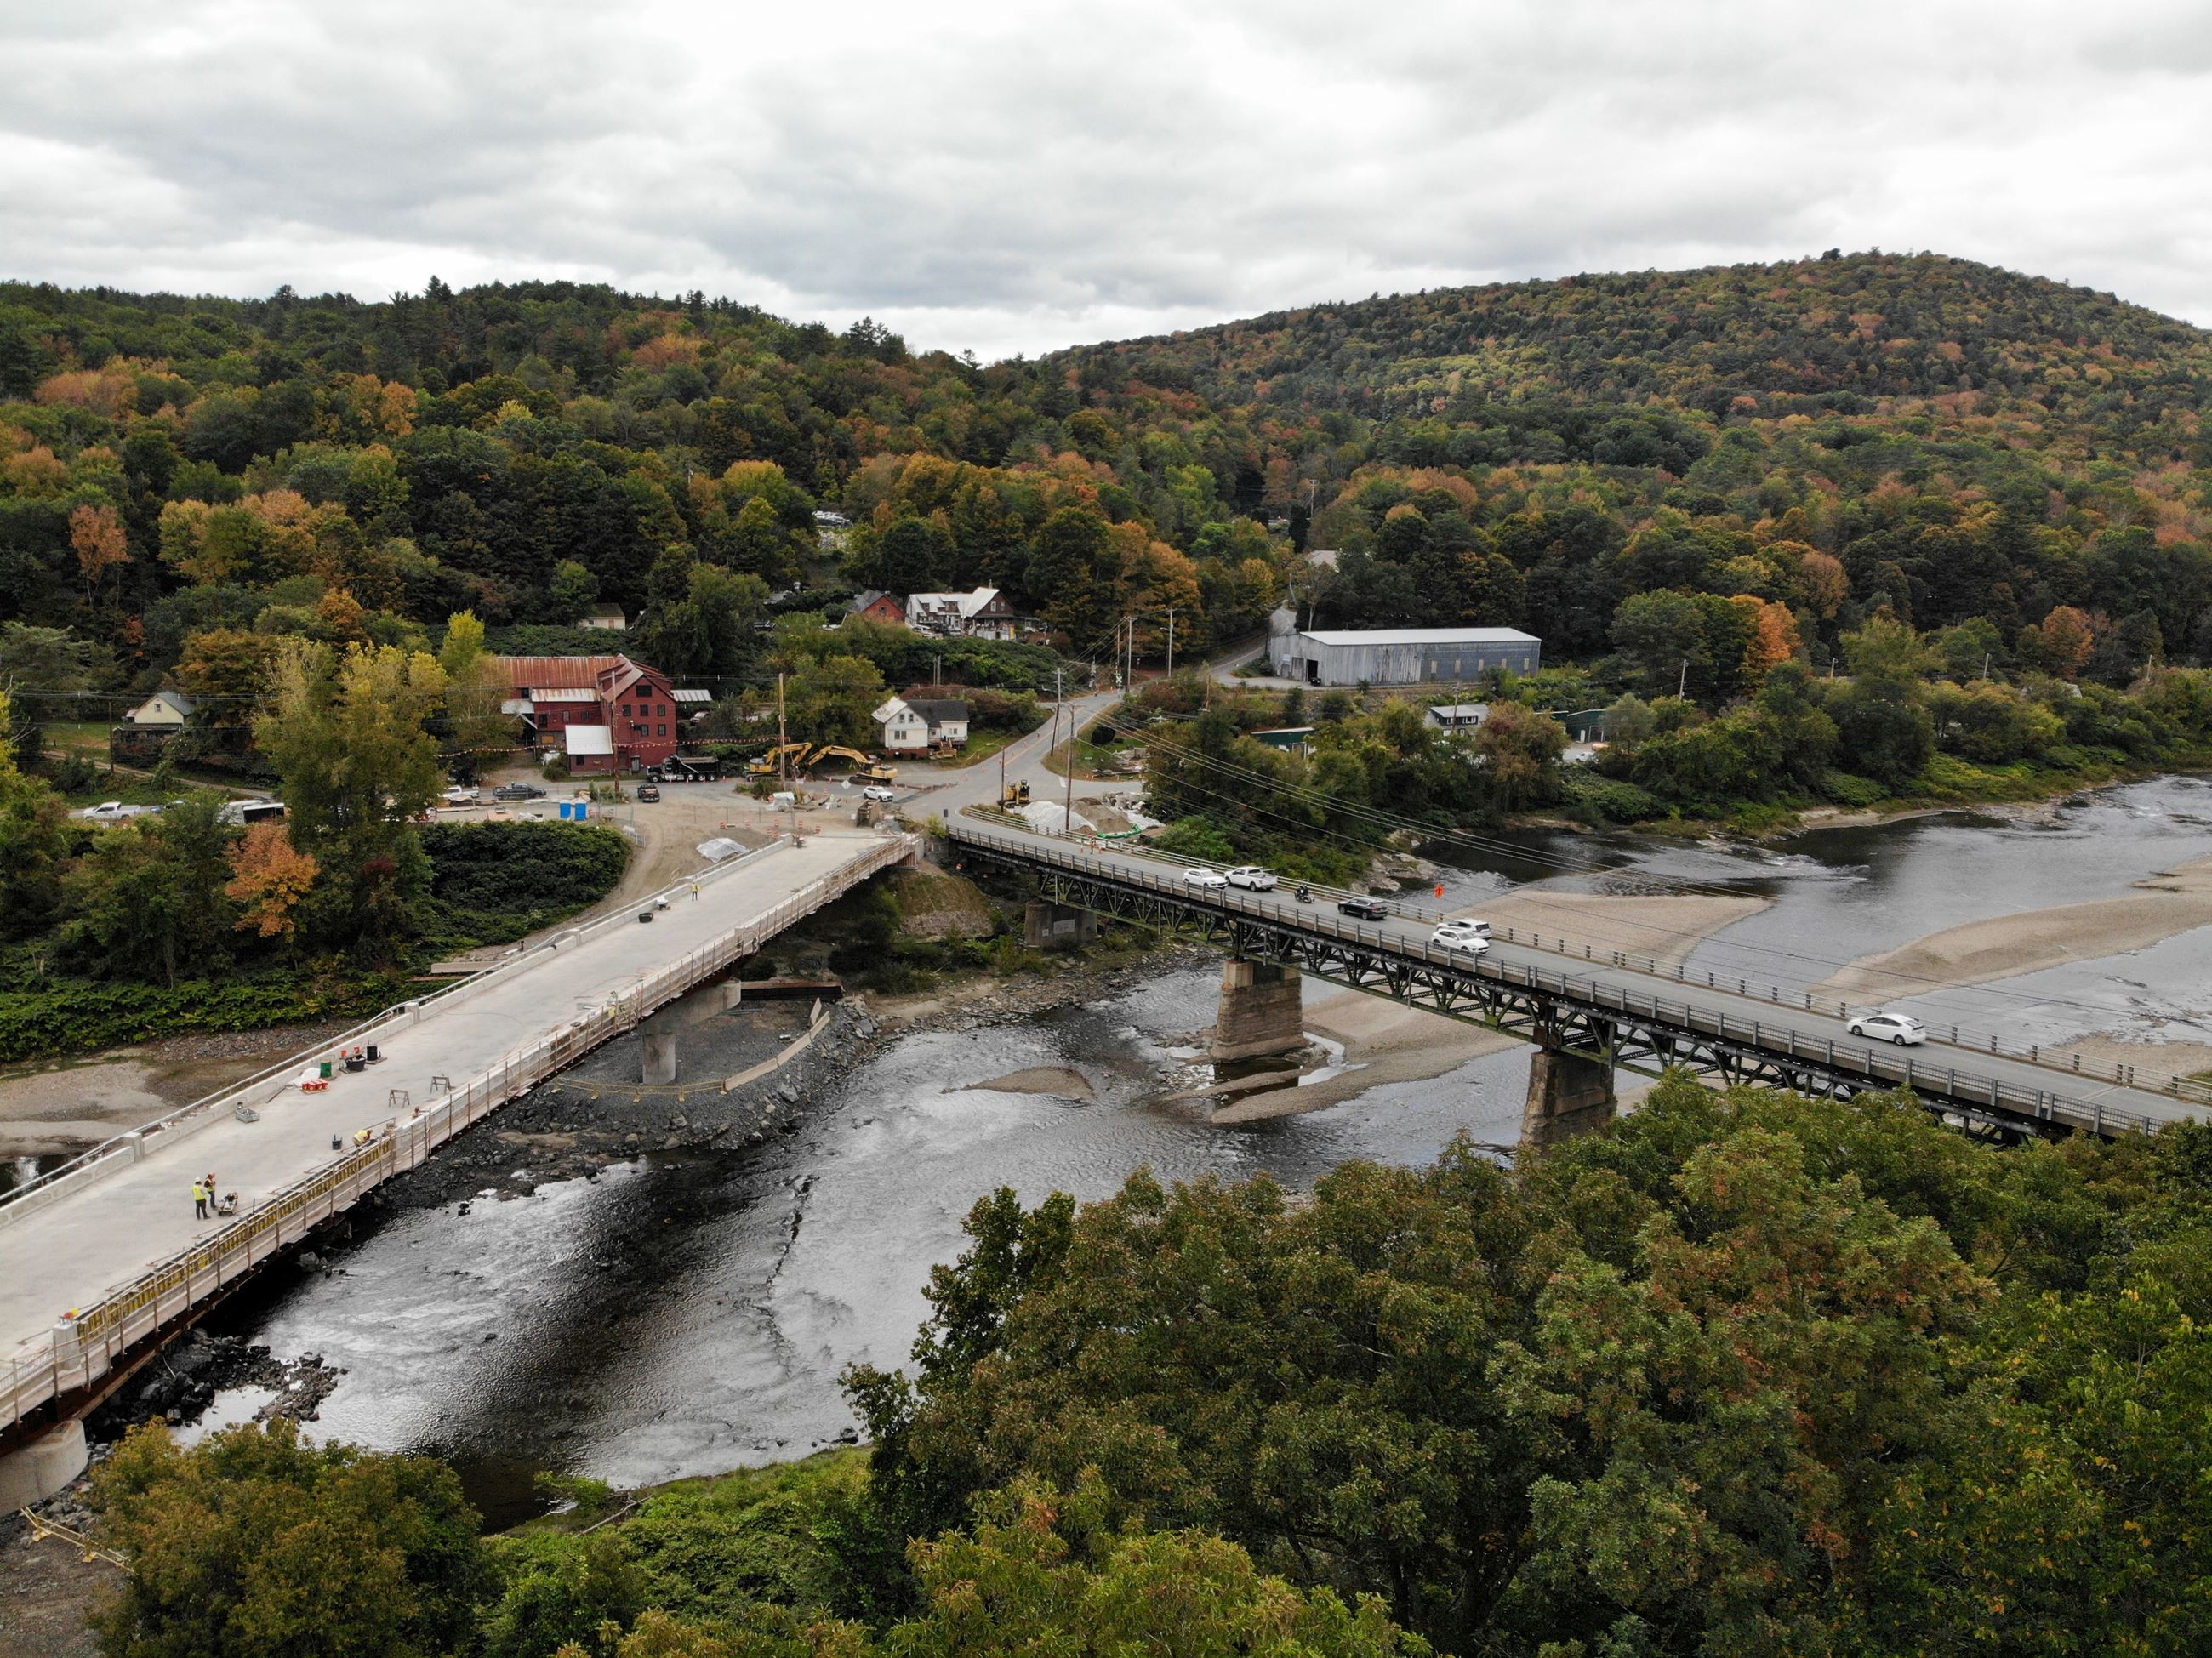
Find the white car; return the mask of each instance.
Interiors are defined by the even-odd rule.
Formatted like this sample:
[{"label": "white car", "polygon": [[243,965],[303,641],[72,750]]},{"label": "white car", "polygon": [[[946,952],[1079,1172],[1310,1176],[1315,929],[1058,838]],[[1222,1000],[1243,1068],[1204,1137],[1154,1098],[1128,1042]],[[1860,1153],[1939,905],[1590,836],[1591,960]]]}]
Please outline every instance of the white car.
[{"label": "white car", "polygon": [[862,789],[862,797],[864,800],[874,802],[890,803],[896,800],[896,793],[892,788],[882,786],[871,786]]},{"label": "white car", "polygon": [[1488,926],[1481,921],[1470,920],[1456,920],[1443,922],[1434,930],[1429,941],[1431,945],[1455,952],[1479,955],[1486,953],[1491,945]]},{"label": "white car", "polygon": [[1274,890],[1278,884],[1276,875],[1261,867],[1247,865],[1229,869],[1224,878],[1227,885],[1257,891]]},{"label": "white car", "polygon": [[1206,890],[1225,890],[1229,884],[1225,875],[1205,866],[1194,866],[1186,871],[1184,878],[1185,884]]},{"label": "white car", "polygon": [[1897,1045],[1921,1045],[1926,1041],[1926,1029],[1919,1021],[1902,1013],[1878,1011],[1855,1017],[1850,1021],[1848,1028],[1852,1035],[1874,1040],[1887,1040]]},{"label": "white car", "polygon": [[122,822],[143,814],[148,809],[116,801],[109,801],[81,810],[72,815],[82,820],[97,823],[114,823]]},{"label": "white car", "polygon": [[451,806],[466,806],[479,804],[479,791],[472,786],[456,785],[444,791],[441,799],[445,805]]}]

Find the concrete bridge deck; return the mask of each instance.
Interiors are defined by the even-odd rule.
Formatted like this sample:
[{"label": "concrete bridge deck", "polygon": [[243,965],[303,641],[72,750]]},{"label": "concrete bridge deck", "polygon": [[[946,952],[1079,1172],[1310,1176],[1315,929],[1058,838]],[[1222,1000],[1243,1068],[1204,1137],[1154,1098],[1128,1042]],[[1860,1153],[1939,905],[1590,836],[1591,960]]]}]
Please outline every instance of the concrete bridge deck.
[{"label": "concrete bridge deck", "polygon": [[[253,1090],[260,1120],[240,1121],[228,1096],[194,1122],[176,1125],[0,1208],[0,1430],[55,1399],[93,1386],[111,1364],[376,1183],[418,1163],[453,1134],[767,942],[776,932],[912,851],[906,837],[831,829],[766,849],[699,878],[698,896],[679,882],[650,926],[628,909],[393,1017],[356,1040],[378,1042],[383,1058],[363,1072],[337,1072],[326,1091],[304,1092],[285,1080]],[[196,1178],[210,1171],[241,1200],[239,1218],[198,1221],[189,1193]],[[374,1127],[374,1142],[356,1148],[355,1132]]]}]

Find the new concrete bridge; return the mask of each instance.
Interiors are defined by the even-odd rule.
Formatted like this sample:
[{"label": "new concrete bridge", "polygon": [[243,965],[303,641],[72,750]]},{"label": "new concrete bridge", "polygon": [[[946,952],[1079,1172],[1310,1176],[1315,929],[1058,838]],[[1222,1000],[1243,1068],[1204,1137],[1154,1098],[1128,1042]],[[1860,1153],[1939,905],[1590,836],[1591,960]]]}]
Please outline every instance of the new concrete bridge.
[{"label": "new concrete bridge", "polygon": [[1595,1126],[1612,1116],[1616,1068],[1656,1075],[1680,1066],[1719,1083],[1756,1082],[1833,1098],[1870,1089],[1910,1088],[1929,1107],[1984,1133],[2004,1135],[2140,1133],[2200,1114],[2200,1105],[2174,1091],[2135,1087],[2127,1068],[2101,1078],[1989,1039],[1900,1048],[1852,1036],[1843,1008],[1776,987],[1695,982],[1642,958],[1555,935],[1498,937],[1480,957],[1455,953],[1428,943],[1434,919],[1346,920],[1328,899],[1301,906],[1284,893],[1194,887],[1175,861],[1026,833],[998,819],[950,818],[945,833],[956,859],[1034,877],[1045,908],[1031,920],[1039,939],[1074,931],[1076,915],[1104,915],[1212,939],[1230,955],[1216,1053],[1222,1058],[1296,1044],[1299,976],[1312,976],[1517,1035],[1537,1047],[1523,1139],[1539,1144]]},{"label": "new concrete bridge", "polygon": [[[907,836],[830,830],[781,841],[669,888],[651,926],[635,920],[652,901],[555,937],[500,968],[399,1008],[240,1086],[114,1141],[0,1202],[0,1509],[47,1494],[83,1466],[81,1416],[222,1293],[386,1180],[416,1166],[460,1131],[758,950],[778,932],[884,868],[911,859],[915,844]],[[298,1078],[340,1050],[374,1043],[380,1060],[359,1072],[337,1067],[326,1090],[302,1090]],[[236,1218],[196,1219],[190,1188],[208,1170],[241,1199]]]}]

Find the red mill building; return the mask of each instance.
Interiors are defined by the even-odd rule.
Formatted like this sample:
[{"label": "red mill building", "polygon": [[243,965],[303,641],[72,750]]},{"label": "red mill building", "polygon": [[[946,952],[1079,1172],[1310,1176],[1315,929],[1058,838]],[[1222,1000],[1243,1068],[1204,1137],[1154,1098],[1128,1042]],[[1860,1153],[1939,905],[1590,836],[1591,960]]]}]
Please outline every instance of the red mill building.
[{"label": "red mill building", "polygon": [[637,770],[665,762],[678,749],[678,701],[667,675],[621,655],[498,657],[507,678],[508,695],[502,711],[522,717],[532,744],[542,755],[560,751],[575,775],[600,774]]}]

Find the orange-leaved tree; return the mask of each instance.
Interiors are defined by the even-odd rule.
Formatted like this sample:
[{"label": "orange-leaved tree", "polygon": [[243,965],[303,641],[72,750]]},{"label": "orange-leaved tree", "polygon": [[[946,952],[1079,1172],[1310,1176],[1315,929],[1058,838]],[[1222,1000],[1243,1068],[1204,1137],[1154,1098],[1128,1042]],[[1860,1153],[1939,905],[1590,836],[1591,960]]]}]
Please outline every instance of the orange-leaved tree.
[{"label": "orange-leaved tree", "polygon": [[244,913],[234,925],[237,929],[255,932],[261,938],[290,938],[297,928],[295,911],[311,891],[321,868],[315,857],[295,849],[283,823],[264,822],[252,825],[228,856],[234,873],[225,890],[228,896],[242,906]]}]

